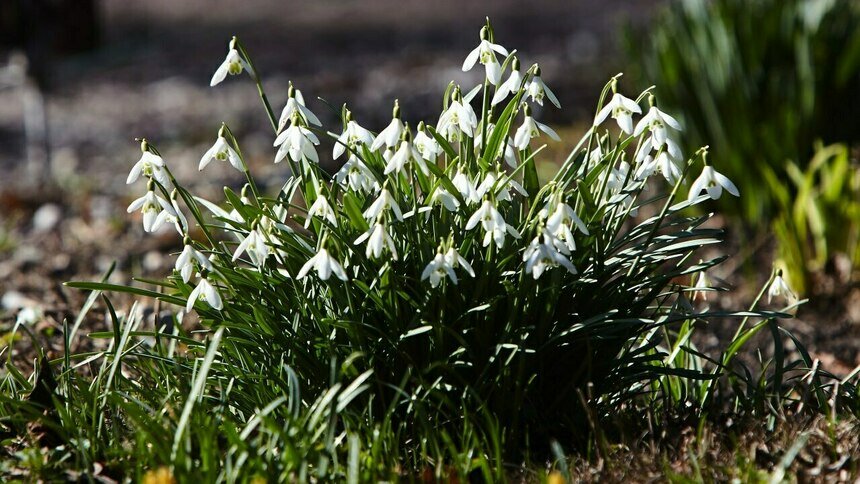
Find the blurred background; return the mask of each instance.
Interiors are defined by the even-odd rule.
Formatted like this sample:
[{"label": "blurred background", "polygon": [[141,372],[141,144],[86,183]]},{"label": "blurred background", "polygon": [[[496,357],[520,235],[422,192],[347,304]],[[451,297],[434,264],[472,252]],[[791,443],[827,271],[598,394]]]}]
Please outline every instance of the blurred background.
[{"label": "blurred background", "polygon": [[[537,116],[557,128],[568,143],[575,141],[591,123],[598,94],[609,76],[624,71],[620,89],[631,97],[654,84],[661,108],[677,115],[685,128],[686,154],[710,144],[712,163],[737,183],[743,197],[719,202],[720,223],[730,228],[731,260],[717,277],[737,291],[718,304],[735,307],[751,298],[775,261],[786,270],[797,293],[812,298],[792,324],[827,364],[849,368],[859,364],[860,332],[860,169],[857,162],[860,118],[860,2],[849,0],[550,0],[531,1],[377,0],[284,1],[168,0],[2,0],[0,11],[0,318],[6,325],[21,307],[38,307],[45,327],[58,324],[53,314],[75,304],[59,285],[66,280],[98,277],[114,260],[120,264],[114,277],[165,274],[173,262],[165,255],[180,242],[170,232],[143,238],[139,222],[125,213],[125,205],[139,194],[123,184],[129,167],[140,157],[135,137],[147,137],[160,149],[176,174],[202,196],[218,198],[224,184],[239,188],[242,181],[224,166],[212,165],[204,177],[197,176],[197,163],[224,120],[237,135],[261,184],[278,187],[287,174],[286,167],[272,165],[271,131],[252,84],[244,75],[209,89],[209,79],[223,58],[231,35],[238,35],[255,61],[275,110],[281,110],[290,79],[328,127],[337,126],[337,117],[318,97],[337,107],[346,101],[361,124],[376,132],[387,124],[393,99],[399,98],[406,120],[436,122],[445,86],[451,79],[468,87],[478,82],[478,72],[461,73],[462,60],[474,46],[485,15],[491,17],[499,43],[517,49],[525,65],[538,61],[564,109],[546,109]],[[564,145],[551,153],[564,156]]]}]

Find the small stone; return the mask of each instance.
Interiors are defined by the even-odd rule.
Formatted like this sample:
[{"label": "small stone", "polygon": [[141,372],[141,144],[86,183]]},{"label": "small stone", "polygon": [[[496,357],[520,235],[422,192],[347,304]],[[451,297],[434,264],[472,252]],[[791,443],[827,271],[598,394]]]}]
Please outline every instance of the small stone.
[{"label": "small stone", "polygon": [[39,233],[49,232],[54,229],[58,225],[62,218],[62,209],[56,204],[49,203],[41,206],[34,214],[32,220],[34,232]]}]

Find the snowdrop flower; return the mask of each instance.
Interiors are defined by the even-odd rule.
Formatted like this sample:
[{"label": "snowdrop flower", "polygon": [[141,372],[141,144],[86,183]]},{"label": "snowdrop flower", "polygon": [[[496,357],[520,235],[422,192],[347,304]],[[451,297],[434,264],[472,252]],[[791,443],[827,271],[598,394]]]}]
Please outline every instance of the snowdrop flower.
[{"label": "snowdrop flower", "polygon": [[[610,203],[620,203],[620,206],[624,211],[631,207],[634,201],[632,194],[626,194],[622,193],[630,187],[627,184],[630,166],[626,161],[622,161],[618,167],[612,169],[607,179],[607,184],[609,200]],[[638,208],[633,208],[629,212],[630,216],[635,216],[638,212]]]},{"label": "snowdrop flower", "polygon": [[570,206],[561,202],[556,205],[554,212],[547,218],[546,225],[546,230],[558,241],[564,245],[557,247],[563,251],[574,251],[576,247],[573,231],[574,227],[585,235],[589,235],[589,232],[584,223]]},{"label": "snowdrop flower", "polygon": [[483,240],[483,246],[487,246],[494,241],[499,248],[503,247],[506,235],[509,234],[516,239],[520,238],[519,232],[511,226],[507,224],[504,218],[494,205],[488,200],[484,200],[480,208],[474,212],[468,221],[466,226],[466,230],[472,230],[480,223],[485,232],[485,236]]},{"label": "snowdrop flower", "polygon": [[705,270],[699,272],[694,288],[692,299],[694,301],[698,300],[707,301],[708,299],[708,294],[710,286]]},{"label": "snowdrop flower", "polygon": [[[347,120],[347,124],[342,134],[338,137],[333,149],[333,159],[339,158],[348,148],[353,152],[359,152],[361,145],[371,146],[374,142],[374,138],[370,131],[360,126],[357,122],[353,120],[351,112],[347,111],[346,114]],[[350,156],[354,156],[351,152]]]},{"label": "snowdrop flower", "polygon": [[[503,150],[503,158],[507,165],[515,169],[517,166],[517,161],[515,151],[513,148],[513,140],[509,135],[502,149],[500,146],[500,151]],[[477,150],[479,150],[481,146],[483,138],[482,130],[478,130],[474,140],[474,144]],[[496,126],[492,123],[489,123],[487,127],[487,132],[488,138],[492,136]]]},{"label": "snowdrop flower", "polygon": [[476,277],[473,269],[469,262],[459,254],[457,250],[452,246],[445,252],[445,257],[451,267],[455,269],[461,266],[472,277]]},{"label": "snowdrop flower", "polygon": [[541,70],[539,66],[535,65],[533,72],[535,72],[528,84],[526,91],[527,95],[531,97],[532,101],[542,106],[544,97],[548,98],[552,104],[556,106],[556,108],[560,108],[560,104],[556,96],[546,85],[541,78]]},{"label": "snowdrop flower", "polygon": [[594,126],[600,125],[611,113],[613,120],[614,118],[623,132],[629,135],[633,132],[633,113],[641,114],[641,108],[635,101],[615,92],[610,101],[596,116],[594,122]]},{"label": "snowdrop flower", "polygon": [[441,115],[437,124],[437,131],[444,137],[449,140],[455,140],[461,132],[469,137],[473,137],[478,124],[478,120],[476,115],[469,102],[461,98],[459,89],[455,89],[448,107]]},{"label": "snowdrop flower", "polygon": [[278,163],[284,159],[288,154],[293,161],[299,162],[302,156],[313,162],[318,162],[319,160],[316,150],[314,146],[320,143],[318,138],[313,132],[306,128],[297,124],[292,124],[290,127],[280,133],[274,142],[274,146],[279,147],[274,162]]},{"label": "snowdrop flower", "polygon": [[279,121],[278,128],[281,131],[288,121],[294,120],[296,115],[302,119],[306,125],[322,126],[317,116],[306,107],[303,97],[300,91],[294,88],[291,82],[288,89],[288,99],[286,104],[282,111]]},{"label": "snowdrop flower", "polygon": [[521,86],[523,79],[521,71],[520,62],[518,58],[514,56],[511,62],[512,70],[510,75],[505,82],[498,86],[492,99],[491,104],[493,107],[505,100],[508,96],[518,92]]},{"label": "snowdrop flower", "polygon": [[165,212],[169,215],[178,217],[173,206],[168,202],[154,192],[151,186],[145,195],[135,200],[128,206],[127,211],[129,213],[137,210],[141,210],[143,217],[143,227],[146,232],[155,232],[167,219],[160,214]]},{"label": "snowdrop flower", "polygon": [[329,254],[325,248],[322,248],[302,266],[297,275],[297,279],[304,279],[312,268],[315,269],[321,280],[326,281],[333,274],[339,279],[343,281],[347,281],[347,276],[342,265],[333,257]]},{"label": "snowdrop flower", "polygon": [[497,85],[501,78],[501,66],[498,61],[495,54],[496,52],[506,57],[508,56],[508,51],[503,47],[497,44],[490,42],[488,29],[485,25],[480,32],[480,44],[468,54],[461,69],[465,72],[470,71],[478,61],[485,66],[486,76],[493,85]]},{"label": "snowdrop flower", "polygon": [[446,276],[451,280],[454,285],[458,285],[458,279],[454,269],[461,265],[473,278],[475,274],[470,264],[452,247],[445,251],[444,247],[440,246],[433,260],[427,265],[422,273],[421,281],[429,279],[432,287],[435,289]]},{"label": "snowdrop flower", "polygon": [[377,151],[382,147],[393,148],[400,139],[405,127],[400,117],[400,110],[399,101],[395,99],[395,102],[392,114],[392,120],[386,128],[381,131],[371,145],[371,151]]},{"label": "snowdrop flower", "polygon": [[368,258],[379,258],[386,249],[390,252],[393,259],[397,260],[398,256],[394,242],[392,238],[387,232],[384,225],[378,222],[367,231],[358,237],[354,242],[355,246],[367,241],[367,245],[365,253]]},{"label": "snowdrop flower", "polygon": [[460,201],[443,187],[439,185],[434,192],[430,200],[431,204],[440,203],[447,209],[452,212],[457,212],[460,206]]},{"label": "snowdrop flower", "polygon": [[210,87],[214,87],[225,79],[227,75],[239,75],[245,70],[252,72],[249,65],[241,56],[236,48],[237,38],[233,37],[228,46],[228,52],[226,57],[220,66],[216,70],[210,82]]},{"label": "snowdrop flower", "polygon": [[223,132],[219,132],[219,136],[213,145],[200,159],[198,170],[201,171],[214,160],[227,161],[236,169],[240,171],[245,171],[242,162],[237,153],[223,135]]},{"label": "snowdrop flower", "polygon": [[[660,110],[652,104],[648,112],[637,124],[633,132],[633,136],[639,136],[647,127],[653,138],[651,143],[655,149],[659,149],[670,137],[667,127],[677,131],[683,130],[676,119]],[[650,100],[653,104],[653,95]]]},{"label": "snowdrop flower", "polygon": [[179,272],[182,278],[183,282],[188,283],[195,269],[195,260],[201,269],[209,271],[213,271],[213,266],[209,260],[205,255],[193,248],[190,243],[186,243],[183,250],[178,257],[175,264],[175,270]]},{"label": "snowdrop flower", "polygon": [[418,126],[418,131],[413,142],[414,146],[425,160],[435,162],[438,157],[442,152],[442,148],[437,141],[432,135],[427,135],[423,121]]},{"label": "snowdrop flower", "polygon": [[709,197],[714,200],[719,199],[724,189],[734,196],[740,196],[737,187],[726,177],[715,170],[710,165],[706,165],[702,173],[693,183],[688,196],[688,200],[694,200],[702,191],[706,191]]},{"label": "snowdrop flower", "polygon": [[186,233],[188,226],[187,220],[180,208],[176,199],[177,195],[176,191],[174,188],[170,201],[173,211],[162,211],[158,216],[154,225],[156,229],[165,223],[169,223],[173,224],[179,235],[183,237]]},{"label": "snowdrop flower", "polygon": [[324,196],[320,194],[308,210],[304,226],[305,228],[309,228],[312,218],[316,216],[327,221],[336,228],[338,226],[335,212]]},{"label": "snowdrop flower", "polygon": [[514,144],[517,149],[522,150],[526,149],[529,145],[531,139],[539,136],[541,130],[545,133],[552,139],[560,142],[560,138],[554,130],[546,125],[538,122],[532,118],[529,106],[525,106],[524,110],[525,118],[523,123],[518,129],[515,134],[514,140]]},{"label": "snowdrop flower", "polygon": [[422,173],[426,175],[429,173],[428,168],[421,154],[411,141],[411,137],[408,130],[403,133],[403,139],[394,155],[388,161],[384,170],[385,175],[392,173],[400,173],[408,163],[413,162],[418,166]]},{"label": "snowdrop flower", "polygon": [[353,190],[359,192],[370,193],[378,189],[378,184],[371,170],[358,158],[354,156],[350,156],[347,162],[335,175],[335,180],[341,184],[346,184]]},{"label": "snowdrop flower", "polygon": [[481,200],[481,195],[478,194],[476,186],[476,182],[463,172],[459,170],[458,171],[452,180],[453,185],[454,185],[469,205],[473,205],[479,203]]},{"label": "snowdrop flower", "polygon": [[383,188],[378,197],[374,202],[363,214],[367,220],[372,220],[377,218],[382,214],[384,210],[391,210],[399,221],[403,220],[402,212],[396,201],[387,189]]},{"label": "snowdrop flower", "polygon": [[259,227],[250,231],[247,237],[239,244],[232,257],[234,263],[242,254],[246,252],[255,266],[260,267],[264,264],[270,253],[269,247],[266,242]]},{"label": "snowdrop flower", "polygon": [[792,291],[785,280],[782,276],[783,274],[782,270],[778,270],[776,275],[768,290],[768,303],[771,303],[773,297],[783,297],[788,300],[792,300],[796,299],[796,295]]},{"label": "snowdrop flower", "polygon": [[212,308],[220,311],[223,307],[222,299],[216,289],[211,284],[205,276],[200,279],[200,280],[195,288],[189,296],[186,306],[186,312],[190,312],[194,308],[195,304],[198,300],[206,302]]},{"label": "snowdrop flower", "polygon": [[145,176],[156,180],[164,187],[168,189],[173,186],[165,169],[165,164],[162,158],[149,151],[145,140],[140,144],[143,151],[141,157],[135,164],[130,171],[126,181],[127,184],[132,184],[139,178],[142,173]]},{"label": "snowdrop flower", "polygon": [[478,186],[476,190],[478,198],[482,198],[493,189],[496,200],[501,201],[511,201],[511,197],[508,188],[509,186],[525,197],[529,195],[521,185],[513,179],[497,172],[489,172],[486,176],[482,183]]},{"label": "snowdrop flower", "polygon": [[427,280],[429,277],[432,288],[436,288],[447,275],[455,286],[458,282],[456,274],[441,251],[437,252],[433,260],[427,264],[422,273],[421,280]]},{"label": "snowdrop flower", "polygon": [[531,273],[535,281],[549,268],[561,266],[568,270],[572,274],[578,274],[575,266],[561,253],[557,250],[550,234],[544,232],[541,237],[540,235],[534,238],[524,252],[523,257],[523,261],[527,263],[525,269],[527,273]]}]

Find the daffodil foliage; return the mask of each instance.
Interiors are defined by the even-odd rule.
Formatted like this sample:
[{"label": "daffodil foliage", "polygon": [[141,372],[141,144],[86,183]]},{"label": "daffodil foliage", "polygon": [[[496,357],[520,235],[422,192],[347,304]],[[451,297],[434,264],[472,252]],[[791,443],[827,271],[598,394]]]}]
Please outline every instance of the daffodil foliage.
[{"label": "daffodil foliage", "polygon": [[[226,188],[224,201],[205,200],[186,191],[152,143],[142,142],[143,155],[128,180],[149,179],[147,194],[128,209],[142,209],[147,232],[170,220],[185,242],[173,275],[161,282],[160,294],[146,293],[198,313],[205,326],[223,332],[207,392],[227,392],[232,414],[248,417],[264,406],[274,417],[306,405],[294,388],[308,395],[324,394],[340,378],[355,378],[346,402],[337,403],[337,411],[355,410],[338,425],[386,423],[396,428],[404,448],[427,452],[416,428],[458,429],[470,422],[496,422],[499,445],[506,452],[547,444],[553,436],[586,434],[585,405],[603,414],[634,395],[660,393],[665,378],[707,377],[706,362],[689,351],[690,343],[668,329],[714,316],[691,296],[713,290],[701,274],[723,258],[700,261],[698,249],[720,242],[720,231],[701,227],[708,217],[685,212],[688,207],[726,192],[738,196],[736,187],[707,162],[705,148],[685,158],[678,146],[683,126],[661,109],[650,90],[628,97],[619,92],[619,76],[612,78],[598,98],[594,122],[548,181],[537,176],[544,142],[560,140],[555,130],[538,120],[549,109],[562,108],[536,64],[527,67],[518,53],[501,46],[488,22],[462,67],[465,72],[483,64],[483,79],[475,85],[447,85],[438,119],[413,120],[395,100],[390,123],[375,130],[361,125],[344,105],[339,125],[326,128],[313,110],[320,106],[291,84],[280,116],[270,106],[251,58],[235,37],[211,84],[246,73],[258,87],[272,127],[272,162],[288,164],[289,172],[277,193],[261,193],[246,163],[239,139],[223,124],[199,164],[201,170],[214,163],[230,163],[247,183],[240,194]],[[330,173],[319,164],[326,152],[343,165]],[[707,397],[707,385],[687,390]],[[691,171],[703,173],[694,183]]]}]

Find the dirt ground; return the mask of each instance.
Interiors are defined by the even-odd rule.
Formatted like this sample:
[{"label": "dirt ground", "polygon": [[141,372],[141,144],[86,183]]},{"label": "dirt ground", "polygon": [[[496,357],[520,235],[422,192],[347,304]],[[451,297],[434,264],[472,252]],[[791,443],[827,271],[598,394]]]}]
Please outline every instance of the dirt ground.
[{"label": "dirt ground", "polygon": [[[0,90],[0,334],[7,335],[22,307],[33,307],[38,315],[32,324],[43,345],[62,351],[62,319],[75,316],[85,295],[62,286],[63,281],[98,279],[114,261],[118,264],[111,280],[127,284],[132,276],[159,277],[167,273],[174,262],[168,253],[180,243],[170,232],[144,237],[139,221],[125,213],[125,206],[139,195],[123,184],[129,167],[140,156],[134,137],[148,137],[162,152],[178,177],[204,197],[219,198],[222,185],[238,188],[241,180],[224,167],[212,167],[203,178],[195,175],[198,157],[211,143],[222,119],[236,132],[262,185],[277,186],[286,177],[286,168],[272,165],[271,133],[251,82],[232,78],[215,89],[208,88],[209,76],[223,58],[230,35],[238,34],[254,58],[276,110],[284,100],[290,79],[311,99],[318,95],[337,107],[347,100],[357,119],[370,129],[381,129],[394,98],[400,98],[406,120],[433,119],[449,79],[469,86],[477,81],[476,73],[463,74],[458,67],[475,42],[485,14],[492,18],[499,42],[519,48],[525,63],[539,61],[565,108],[565,118],[550,109],[538,114],[545,121],[564,125],[587,119],[604,80],[624,64],[617,53],[618,27],[628,22],[642,24],[652,12],[656,2],[641,0],[573,2],[563,0],[470,2],[377,0],[288,3],[271,0],[236,2],[151,0],[147,2],[103,1],[104,46],[95,52],[57,61],[46,97],[50,143],[48,165],[26,168],[20,93],[13,88]],[[815,286],[816,293],[785,326],[795,332],[829,371],[844,375],[860,364],[860,289],[837,258]],[[725,252],[737,255],[712,275],[733,290],[711,301],[716,306],[740,310],[751,300],[772,261],[772,242],[765,238],[753,244],[741,243],[739,234],[732,234]],[[722,326],[703,329],[701,345],[716,349],[737,323],[729,320]],[[25,337],[6,350],[24,366],[33,353]],[[321,101],[311,101],[313,109],[332,127],[335,117]],[[103,329],[103,308],[97,305],[86,330]],[[647,86],[624,86],[632,92]]]}]

